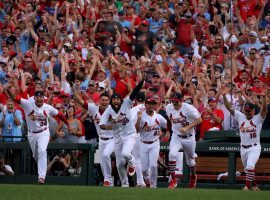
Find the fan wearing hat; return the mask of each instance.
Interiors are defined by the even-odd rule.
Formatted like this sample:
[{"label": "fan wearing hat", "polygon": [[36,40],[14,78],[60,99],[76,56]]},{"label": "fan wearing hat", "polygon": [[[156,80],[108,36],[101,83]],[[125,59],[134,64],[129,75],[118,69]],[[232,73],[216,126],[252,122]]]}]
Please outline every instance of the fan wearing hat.
[{"label": "fan wearing hat", "polygon": [[255,115],[255,105],[250,102],[246,102],[243,108],[243,112],[238,111],[233,109],[226,96],[226,90],[223,94],[224,105],[228,110],[235,118],[238,123],[239,127],[240,135],[240,153],[242,162],[246,175],[246,181],[245,186],[242,190],[251,190],[258,191],[259,188],[255,180],[255,167],[258,160],[261,152],[260,137],[262,125],[266,117],[267,108],[266,99],[266,89],[264,89],[260,95],[262,100],[261,108],[259,113]]},{"label": "fan wearing hat", "polygon": [[[137,183],[137,187],[142,188],[146,186],[145,181],[143,177],[141,166],[140,146],[141,141],[140,140],[140,135],[138,131],[135,137],[135,142],[134,147],[132,151],[135,161],[134,166],[135,164]],[[145,93],[141,92],[137,94],[136,97],[135,102],[136,100],[136,106],[135,106],[131,109],[131,113],[134,124],[136,124],[138,119],[138,112],[146,110],[145,109],[145,104],[144,106],[145,100]]]},{"label": "fan wearing hat", "polygon": [[183,97],[181,93],[176,92],[172,95],[171,99],[171,103],[166,106],[166,112],[172,126],[171,128],[173,133],[171,139],[169,147],[169,167],[171,178],[172,178],[169,184],[168,188],[172,189],[177,187],[177,183],[175,175],[176,166],[176,162],[179,150],[182,148],[186,157],[186,162],[189,167],[190,171],[190,177],[189,188],[196,188],[197,177],[195,171],[195,164],[196,166],[195,157],[195,148],[196,144],[195,137],[195,130],[194,128],[202,122],[201,116],[197,109],[192,105],[183,102]]},{"label": "fan wearing hat", "polygon": [[148,47],[150,51],[153,49],[154,41],[156,39],[156,35],[152,32],[149,29],[149,23],[147,20],[143,20],[138,28],[135,29],[135,28],[131,26],[130,28],[130,32],[133,33],[136,38],[135,45],[135,54],[137,57],[144,56],[146,49],[145,45]]},{"label": "fan wearing hat", "polygon": [[19,96],[17,96],[15,92],[8,89],[7,92],[11,98],[21,105],[24,110],[27,125],[28,129],[28,139],[34,158],[37,162],[38,168],[38,184],[44,184],[46,176],[47,168],[47,146],[50,138],[49,125],[49,116],[56,116],[64,122],[69,126],[67,121],[63,114],[59,113],[58,114],[58,110],[48,104],[44,103],[44,94],[42,90],[36,90],[34,94],[34,101],[24,99]]},{"label": "fan wearing hat", "polygon": [[200,127],[200,140],[203,140],[205,132],[211,130],[211,129],[218,130],[222,130],[222,123],[224,119],[224,114],[222,110],[217,108],[218,102],[218,100],[214,97],[210,97],[208,100],[208,104],[204,110],[202,114],[202,123]]},{"label": "fan wearing hat", "polygon": [[143,176],[146,183],[150,183],[150,188],[157,188],[157,164],[159,156],[160,147],[160,143],[159,136],[160,138],[161,128],[167,129],[167,122],[165,118],[161,115],[155,112],[156,107],[157,103],[155,99],[151,97],[147,97],[145,101],[145,111],[138,111],[137,115],[138,115],[136,126],[138,133],[140,133],[140,141],[141,163]]},{"label": "fan wearing hat", "polygon": [[139,92],[143,85],[144,81],[145,80],[141,80],[138,84],[133,90],[129,97],[122,99],[119,94],[115,93],[111,96],[110,104],[111,106],[107,108],[101,118],[99,125],[102,130],[113,130],[115,149],[116,162],[117,168],[121,183],[122,183],[122,187],[128,187],[129,185],[127,176],[126,165],[126,161],[128,165],[128,172],[132,177],[135,173],[134,161],[134,157],[131,153],[135,142],[136,130],[134,122],[131,115],[131,110],[133,103],[133,101]]},{"label": "fan wearing hat", "polygon": [[250,31],[248,35],[248,42],[243,44],[239,46],[239,48],[244,50],[245,57],[246,56],[250,55],[249,54],[249,49],[252,48],[260,49],[261,48],[265,45],[263,44],[262,44],[258,38],[258,36],[257,32],[253,31]]}]

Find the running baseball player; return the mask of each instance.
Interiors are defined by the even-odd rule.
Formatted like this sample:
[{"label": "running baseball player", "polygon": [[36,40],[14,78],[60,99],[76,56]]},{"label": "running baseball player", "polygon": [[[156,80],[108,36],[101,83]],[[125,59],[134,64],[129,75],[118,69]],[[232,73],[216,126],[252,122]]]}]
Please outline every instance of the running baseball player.
[{"label": "running baseball player", "polygon": [[136,132],[135,125],[132,119],[131,114],[131,110],[133,103],[133,101],[143,85],[144,81],[143,79],[133,90],[129,97],[122,100],[119,94],[115,93],[111,96],[111,100],[110,102],[111,106],[107,108],[101,118],[100,124],[100,128],[104,130],[113,130],[114,141],[116,161],[117,168],[121,183],[122,183],[122,187],[129,187],[128,179],[126,170],[125,166],[127,161],[128,165],[128,172],[131,177],[135,174],[134,157],[131,153],[135,142]]},{"label": "running baseball player", "polygon": [[173,132],[169,147],[169,169],[171,177],[171,180],[169,184],[168,188],[172,189],[177,187],[177,182],[175,174],[176,164],[176,158],[178,151],[182,148],[185,155],[187,164],[190,170],[190,177],[189,188],[196,188],[197,177],[195,171],[195,148],[196,144],[195,137],[195,132],[194,128],[202,122],[201,116],[197,109],[193,106],[189,104],[183,102],[183,98],[182,94],[175,92],[171,99],[172,103],[168,104],[166,108],[166,113],[171,123]]},{"label": "running baseball player", "polygon": [[26,121],[28,128],[28,139],[34,158],[37,162],[38,170],[38,184],[44,184],[46,176],[47,168],[47,148],[49,141],[50,135],[49,131],[48,116],[56,116],[63,121],[68,125],[68,123],[63,114],[58,113],[58,110],[49,105],[44,102],[44,95],[43,91],[37,90],[34,94],[34,103],[33,101],[20,98],[20,97],[8,90],[9,95],[18,103],[21,105],[24,110],[25,114]]},{"label": "running baseball player", "polygon": [[[145,183],[142,172],[141,167],[140,148],[140,135],[138,134],[136,134],[134,147],[132,151],[135,161],[134,166],[135,164],[136,174],[137,187],[141,188],[145,187],[149,185],[150,186],[148,183],[146,185]],[[144,104],[145,98],[145,94],[141,92],[136,96],[136,101],[137,105],[131,109],[131,113],[134,124],[136,124],[138,119],[138,112],[141,111],[141,112],[145,110],[145,106]]]},{"label": "running baseball player", "polygon": [[[141,144],[140,144],[142,172],[146,181],[146,182],[150,182],[150,188],[157,188],[157,175],[158,177],[157,168],[157,164],[159,156],[160,147],[160,143],[159,139],[161,131],[161,127],[167,128],[167,121],[164,117],[154,111],[157,104],[154,98],[147,98],[145,102],[145,106],[146,110],[142,112],[143,111],[138,111],[138,119],[136,124],[136,128],[140,136]],[[150,180],[146,179],[150,176]],[[150,175],[148,173],[150,168]]]},{"label": "running baseball player", "polygon": [[82,98],[78,95],[77,91],[74,88],[72,89],[74,96],[78,101],[88,112],[95,125],[97,132],[99,136],[99,156],[101,168],[104,178],[103,186],[113,186],[113,184],[111,174],[112,170],[111,163],[111,154],[113,153],[114,149],[113,133],[112,130],[102,130],[99,125],[100,120],[102,115],[107,108],[108,108],[110,99],[109,95],[107,93],[103,93],[100,95],[99,106],[95,105],[97,104],[84,102]]},{"label": "running baseball player", "polygon": [[245,186],[242,190],[248,190],[259,191],[259,188],[255,180],[255,166],[260,156],[261,150],[260,139],[260,135],[263,123],[266,117],[267,106],[266,101],[266,96],[264,92],[261,96],[262,98],[262,103],[261,108],[259,113],[255,115],[255,106],[253,103],[247,102],[244,105],[244,113],[233,109],[226,96],[225,92],[223,96],[224,103],[226,107],[229,111],[235,118],[239,125],[240,137],[241,145],[240,152],[241,158],[244,168],[246,175],[246,182]]}]

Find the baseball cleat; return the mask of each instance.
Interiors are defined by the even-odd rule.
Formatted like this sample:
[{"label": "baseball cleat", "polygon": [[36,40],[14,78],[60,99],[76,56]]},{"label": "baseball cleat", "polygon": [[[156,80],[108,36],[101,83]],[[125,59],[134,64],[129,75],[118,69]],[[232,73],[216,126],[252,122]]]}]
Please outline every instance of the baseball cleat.
[{"label": "baseball cleat", "polygon": [[258,186],[254,186],[250,189],[253,191],[260,191],[259,187]]},{"label": "baseball cleat", "polygon": [[128,166],[128,172],[129,176],[134,176],[135,172],[135,168],[131,166]]},{"label": "baseball cleat", "polygon": [[110,182],[108,181],[104,181],[103,186],[108,187],[112,186]]},{"label": "baseball cleat", "polygon": [[45,179],[43,178],[39,178],[38,183],[39,184],[45,184]]},{"label": "baseball cleat", "polygon": [[150,188],[150,181],[149,180],[145,180],[146,187],[149,188]]},{"label": "baseball cleat", "polygon": [[146,188],[146,185],[144,184],[140,184],[135,187],[139,188]]},{"label": "baseball cleat", "polygon": [[191,179],[189,184],[189,188],[194,189],[196,188],[197,179],[197,175],[195,175],[195,179]]},{"label": "baseball cleat", "polygon": [[169,189],[173,189],[177,187],[177,183],[176,179],[172,179],[169,184],[168,187]]},{"label": "baseball cleat", "polygon": [[249,191],[250,189],[246,186],[243,188],[241,189],[244,191]]}]

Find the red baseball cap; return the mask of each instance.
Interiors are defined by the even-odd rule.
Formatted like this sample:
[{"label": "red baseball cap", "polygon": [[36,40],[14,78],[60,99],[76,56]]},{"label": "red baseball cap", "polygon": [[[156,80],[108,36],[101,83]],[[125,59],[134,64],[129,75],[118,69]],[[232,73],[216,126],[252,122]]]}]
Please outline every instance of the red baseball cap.
[{"label": "red baseball cap", "polygon": [[149,26],[149,22],[147,20],[143,20],[141,24],[144,26]]}]

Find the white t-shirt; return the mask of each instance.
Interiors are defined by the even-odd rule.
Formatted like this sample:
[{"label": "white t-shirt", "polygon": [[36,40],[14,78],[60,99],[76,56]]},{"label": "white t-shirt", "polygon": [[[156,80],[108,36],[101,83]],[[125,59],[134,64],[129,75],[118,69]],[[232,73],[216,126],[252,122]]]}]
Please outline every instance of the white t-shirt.
[{"label": "white t-shirt", "polygon": [[154,112],[153,116],[148,115],[145,111],[142,114],[142,118],[140,124],[140,136],[142,141],[154,141],[158,139],[159,139],[160,129],[161,127],[166,128],[167,128],[167,120],[162,116],[161,115]]},{"label": "white t-shirt", "polygon": [[113,135],[113,134],[112,130],[104,130],[100,129],[99,123],[100,123],[101,116],[102,116],[99,111],[99,106],[98,106],[93,103],[88,103],[88,112],[90,117],[93,121],[95,125],[97,132],[100,137],[112,137]]},{"label": "white t-shirt", "polygon": [[254,115],[254,116],[251,120],[247,120],[246,115],[238,111],[235,111],[235,119],[238,121],[239,125],[240,137],[241,141],[241,145],[247,145],[260,144],[260,135],[262,127],[264,120],[261,116],[260,114]]},{"label": "white t-shirt", "polygon": [[49,124],[48,121],[48,117],[50,116],[54,116],[58,114],[58,110],[51,106],[45,103],[40,107],[37,107],[35,103],[36,102],[34,102],[30,100],[21,99],[21,105],[23,108],[25,112],[25,116],[28,128],[31,131],[37,131],[41,130],[48,129]]},{"label": "white t-shirt", "polygon": [[124,99],[120,109],[117,113],[113,110],[111,106],[106,109],[101,118],[99,125],[113,125],[111,122],[111,120],[115,121],[113,132],[114,136],[114,138],[123,138],[131,134],[135,134],[136,132],[134,121],[132,120],[131,111],[131,110],[133,103],[130,99],[129,97],[128,97]]},{"label": "white t-shirt", "polygon": [[[197,119],[201,117],[201,116],[197,109],[193,106],[186,103],[182,103],[182,105],[180,109],[179,110],[175,110],[173,104],[168,104],[166,107],[166,111],[167,115],[169,118],[172,125],[172,129],[173,133],[179,135],[183,135],[183,133],[180,133],[179,129],[187,126]],[[186,133],[187,135],[191,134],[195,135],[195,131],[194,128],[192,128]]]}]

